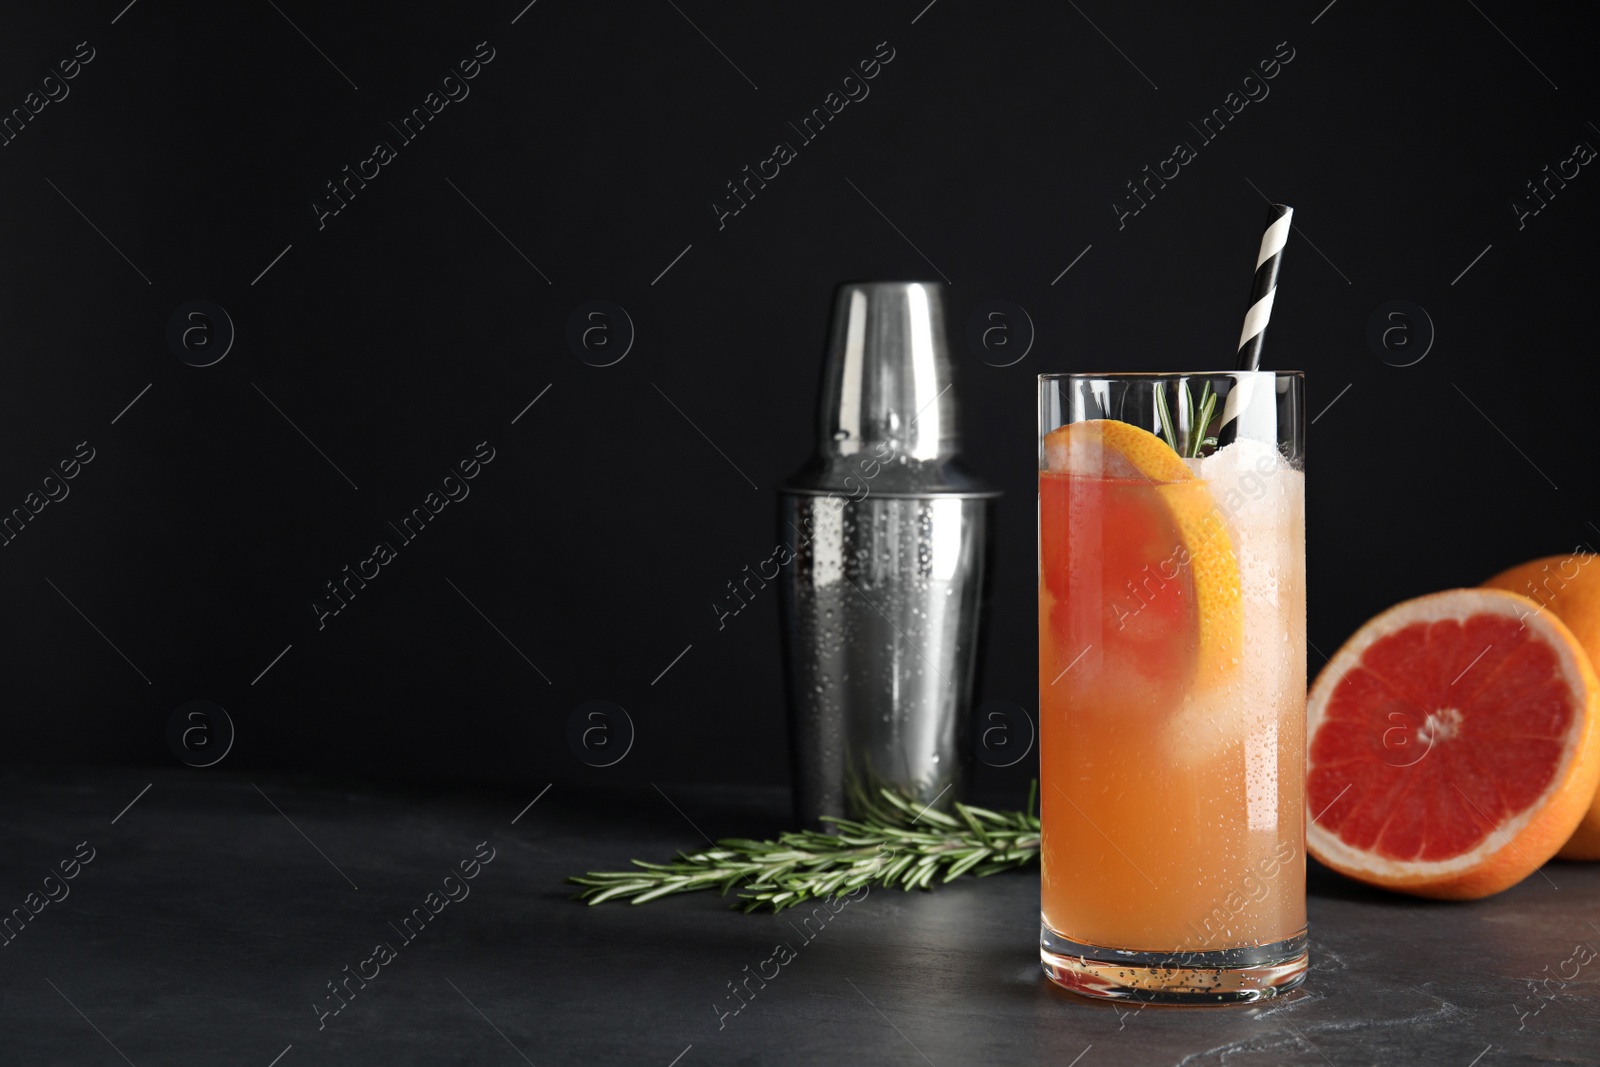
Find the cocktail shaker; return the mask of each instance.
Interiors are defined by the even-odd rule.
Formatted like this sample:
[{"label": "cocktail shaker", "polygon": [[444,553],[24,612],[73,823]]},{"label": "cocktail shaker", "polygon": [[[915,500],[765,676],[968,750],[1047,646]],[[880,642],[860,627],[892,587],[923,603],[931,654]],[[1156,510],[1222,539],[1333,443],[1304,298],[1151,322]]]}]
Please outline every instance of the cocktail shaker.
[{"label": "cocktail shaker", "polygon": [[996,491],[967,470],[959,458],[957,403],[944,318],[944,285],[927,282],[845,283],[836,292],[819,396],[816,453],[780,490],[780,535],[794,554],[780,585],[797,820],[818,827],[821,815],[858,816],[862,801],[888,786],[916,805],[942,811],[964,796],[972,763],[971,715],[990,562],[990,542]]}]

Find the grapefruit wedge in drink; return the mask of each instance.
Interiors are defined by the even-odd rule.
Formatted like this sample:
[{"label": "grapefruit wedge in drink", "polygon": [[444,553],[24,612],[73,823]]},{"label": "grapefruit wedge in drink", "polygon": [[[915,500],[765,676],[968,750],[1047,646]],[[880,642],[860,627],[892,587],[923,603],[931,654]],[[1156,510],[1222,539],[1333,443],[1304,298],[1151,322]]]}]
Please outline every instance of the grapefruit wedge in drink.
[{"label": "grapefruit wedge in drink", "polygon": [[1307,849],[1318,860],[1352,878],[1392,890],[1441,899],[1478,899],[1516,884],[1557,853],[1586,814],[1600,777],[1600,683],[1584,650],[1567,627],[1528,598],[1499,589],[1458,589],[1407,600],[1370,620],[1351,637],[1319,674],[1308,700]]}]

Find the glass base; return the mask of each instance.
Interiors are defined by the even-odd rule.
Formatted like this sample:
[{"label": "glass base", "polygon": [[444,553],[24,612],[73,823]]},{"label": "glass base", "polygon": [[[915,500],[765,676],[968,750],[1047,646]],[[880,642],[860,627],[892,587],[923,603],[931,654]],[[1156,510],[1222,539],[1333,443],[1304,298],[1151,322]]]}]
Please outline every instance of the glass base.
[{"label": "glass base", "polygon": [[1285,994],[1302,983],[1309,965],[1306,931],[1268,945],[1199,952],[1180,950],[1165,952],[1125,951],[1078,943],[1063,937],[1041,924],[1040,956],[1045,974],[1056,984],[1073,992],[1096,998],[1131,999],[1150,1004],[1211,1004],[1251,1002]]}]

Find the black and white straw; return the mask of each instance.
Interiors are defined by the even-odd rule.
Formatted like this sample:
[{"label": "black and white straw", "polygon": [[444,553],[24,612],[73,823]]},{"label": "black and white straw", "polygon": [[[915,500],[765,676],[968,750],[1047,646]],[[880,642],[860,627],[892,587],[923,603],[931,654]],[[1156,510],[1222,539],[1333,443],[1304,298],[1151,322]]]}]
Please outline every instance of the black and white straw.
[{"label": "black and white straw", "polygon": [[1254,278],[1250,306],[1245,318],[1239,342],[1237,365],[1239,370],[1252,371],[1259,369],[1264,335],[1271,315],[1283,253],[1290,232],[1293,209],[1287,205],[1273,204],[1269,208],[1268,224],[1261,241]]}]

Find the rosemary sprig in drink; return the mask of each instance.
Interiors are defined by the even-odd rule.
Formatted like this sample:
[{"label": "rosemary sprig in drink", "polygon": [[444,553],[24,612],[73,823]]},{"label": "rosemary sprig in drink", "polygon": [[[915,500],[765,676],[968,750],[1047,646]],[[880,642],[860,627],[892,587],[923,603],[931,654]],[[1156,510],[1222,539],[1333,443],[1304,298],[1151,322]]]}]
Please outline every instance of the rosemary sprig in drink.
[{"label": "rosemary sprig in drink", "polygon": [[867,803],[861,819],[828,818],[839,832],[799,831],[782,834],[775,842],[726,838],[707,850],[680,853],[672,863],[632,862],[637,870],[587,873],[567,880],[585,888],[575,897],[592,905],[619,898],[637,904],[668,895],[714,889],[723,894],[739,886],[737,906],[747,913],[768,906],[775,912],[814,899],[828,897],[869,885],[929,889],[936,878],[943,884],[967,872],[979,877],[1033,863],[1039,851],[1039,821],[1035,806],[1038,784],[1033,782],[1025,811],[998,812],[956,802],[953,815],[923,808],[885,787]]},{"label": "rosemary sprig in drink", "polygon": [[1198,412],[1186,379],[1180,379],[1178,389],[1186,420],[1181,430],[1175,423],[1167,401],[1165,388],[1155,389],[1155,403],[1162,436],[1170,447],[1181,456],[1198,459],[1203,447],[1217,445],[1217,437],[1206,436],[1205,432],[1212,420],[1218,399],[1209,381],[1204,383],[1200,397]]}]

